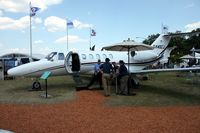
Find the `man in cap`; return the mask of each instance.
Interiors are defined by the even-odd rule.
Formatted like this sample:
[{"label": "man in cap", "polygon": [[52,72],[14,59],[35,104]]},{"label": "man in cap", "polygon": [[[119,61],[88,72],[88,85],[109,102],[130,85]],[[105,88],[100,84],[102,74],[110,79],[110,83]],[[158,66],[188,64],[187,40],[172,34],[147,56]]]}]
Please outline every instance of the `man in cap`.
[{"label": "man in cap", "polygon": [[128,95],[128,91],[127,84],[129,76],[128,75],[128,71],[125,65],[123,60],[120,60],[119,63],[120,64],[119,69],[119,73],[118,78],[120,82],[120,92],[119,93],[123,95]]},{"label": "man in cap", "polygon": [[111,77],[113,69],[112,65],[109,61],[111,60],[108,58],[106,58],[105,61],[105,63],[104,63],[100,66],[100,70],[101,69],[103,73],[102,77],[104,92],[105,92],[105,96],[110,96],[111,94]]}]

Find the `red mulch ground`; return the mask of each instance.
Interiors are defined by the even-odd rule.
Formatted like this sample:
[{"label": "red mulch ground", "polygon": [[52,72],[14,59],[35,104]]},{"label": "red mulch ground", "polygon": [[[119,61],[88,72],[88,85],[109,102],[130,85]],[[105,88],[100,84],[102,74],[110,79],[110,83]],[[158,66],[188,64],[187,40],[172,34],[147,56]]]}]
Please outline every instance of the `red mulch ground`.
[{"label": "red mulch ground", "polygon": [[67,102],[59,104],[39,105],[22,105],[0,104],[0,129],[4,129],[13,131],[17,133],[80,133],[78,132],[85,133],[128,133],[200,133],[200,106],[167,107],[110,107],[103,104],[105,100],[111,97],[104,97],[102,91],[81,91],[77,93],[77,100],[72,102]]}]

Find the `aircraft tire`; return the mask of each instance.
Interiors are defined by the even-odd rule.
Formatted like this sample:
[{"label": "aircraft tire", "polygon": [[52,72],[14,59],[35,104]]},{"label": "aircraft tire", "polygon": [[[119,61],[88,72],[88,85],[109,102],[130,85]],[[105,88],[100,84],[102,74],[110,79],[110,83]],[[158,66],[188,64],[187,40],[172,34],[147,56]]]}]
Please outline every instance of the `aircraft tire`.
[{"label": "aircraft tire", "polygon": [[36,81],[35,81],[32,86],[32,89],[35,90],[41,90],[41,86],[40,82]]}]

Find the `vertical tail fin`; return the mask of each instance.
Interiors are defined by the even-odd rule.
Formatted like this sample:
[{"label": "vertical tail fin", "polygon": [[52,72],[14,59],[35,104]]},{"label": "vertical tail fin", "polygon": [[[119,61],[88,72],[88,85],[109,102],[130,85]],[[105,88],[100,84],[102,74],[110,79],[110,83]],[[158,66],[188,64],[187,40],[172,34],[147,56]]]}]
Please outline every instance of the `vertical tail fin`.
[{"label": "vertical tail fin", "polygon": [[171,39],[171,37],[165,35],[168,35],[168,26],[167,25],[163,25],[163,23],[161,29],[162,29],[161,33],[162,32],[158,38],[153,42],[151,46],[154,47],[154,50],[156,54],[160,54],[164,52],[164,51],[168,45]]},{"label": "vertical tail fin", "polygon": [[151,46],[154,47],[154,51],[153,49],[154,53],[156,53],[158,55],[162,55],[165,50],[167,47],[172,37],[182,36],[186,36],[191,35],[189,36],[195,35],[199,35],[200,33],[199,31],[188,32],[182,33],[172,33],[168,34],[167,31],[168,31],[168,27],[164,26],[163,27],[163,34],[159,34],[161,35],[153,42]]},{"label": "vertical tail fin", "polygon": [[168,45],[171,39],[171,37],[170,36],[166,36],[163,34],[161,34],[152,44],[151,46],[154,47],[154,50],[156,54],[161,54],[163,51],[164,53],[164,51]]},{"label": "vertical tail fin", "polygon": [[163,34],[162,34],[150,45],[156,48],[163,49],[165,49],[168,45],[171,38],[172,37],[166,36]]}]

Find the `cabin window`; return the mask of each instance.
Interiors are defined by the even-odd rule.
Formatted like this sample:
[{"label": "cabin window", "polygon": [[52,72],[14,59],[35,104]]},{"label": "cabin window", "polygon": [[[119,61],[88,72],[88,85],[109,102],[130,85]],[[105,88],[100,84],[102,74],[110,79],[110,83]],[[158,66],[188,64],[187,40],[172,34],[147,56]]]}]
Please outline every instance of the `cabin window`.
[{"label": "cabin window", "polygon": [[21,58],[21,64],[25,64],[30,62],[29,58]]},{"label": "cabin window", "polygon": [[58,53],[58,60],[64,60],[64,54],[62,53]]},{"label": "cabin window", "polygon": [[108,57],[104,54],[102,55],[104,60],[105,59]]},{"label": "cabin window", "polygon": [[113,59],[113,55],[111,54],[109,54],[109,59]]},{"label": "cabin window", "polygon": [[93,59],[94,58],[92,54],[89,54],[89,59]]},{"label": "cabin window", "polygon": [[98,54],[96,54],[96,58],[99,59],[100,59],[100,55]]},{"label": "cabin window", "polygon": [[86,55],[84,54],[82,54],[82,59],[85,60],[86,60]]}]

